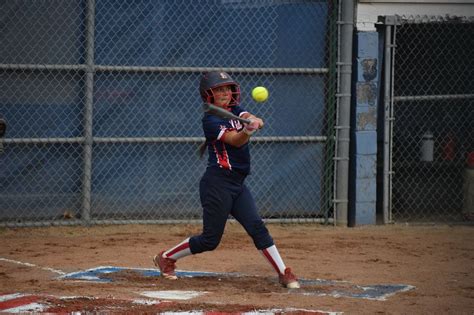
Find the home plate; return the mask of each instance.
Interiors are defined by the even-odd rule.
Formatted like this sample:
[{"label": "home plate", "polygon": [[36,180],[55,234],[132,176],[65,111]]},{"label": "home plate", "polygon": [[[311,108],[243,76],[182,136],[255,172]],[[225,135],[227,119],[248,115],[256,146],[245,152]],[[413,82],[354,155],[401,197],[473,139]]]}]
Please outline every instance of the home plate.
[{"label": "home plate", "polygon": [[151,298],[153,298],[171,300],[186,300],[194,298],[202,295],[208,292],[202,291],[204,292],[193,291],[185,291],[173,290],[170,290],[166,291],[146,291],[139,293],[142,295]]}]

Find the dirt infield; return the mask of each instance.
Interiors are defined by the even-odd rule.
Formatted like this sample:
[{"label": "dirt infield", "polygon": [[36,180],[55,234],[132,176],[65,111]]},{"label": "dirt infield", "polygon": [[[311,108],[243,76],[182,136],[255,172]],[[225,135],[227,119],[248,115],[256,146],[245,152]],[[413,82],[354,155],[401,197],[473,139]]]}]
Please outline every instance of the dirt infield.
[{"label": "dirt infield", "polygon": [[[285,261],[300,278],[329,280],[330,286],[313,283],[295,291],[281,288],[272,269],[255,249],[251,240],[240,225],[229,221],[222,243],[215,251],[185,258],[179,261],[177,267],[181,270],[226,273],[238,273],[242,276],[184,278],[171,282],[155,276],[144,276],[133,271],[123,271],[112,274],[110,282],[80,281],[58,279],[61,275],[102,266],[110,266],[153,269],[151,257],[158,252],[200,231],[200,225],[126,225],[90,227],[64,227],[1,229],[0,268],[0,295],[18,293],[46,296],[51,307],[48,312],[113,310],[114,312],[153,313],[164,311],[188,311],[195,310],[235,312],[275,309],[301,309],[354,314],[380,313],[391,314],[474,314],[474,226],[377,226],[354,228],[339,228],[307,224],[267,225]],[[338,296],[331,293],[339,286],[350,291],[366,285],[401,284],[415,287],[409,290],[389,295],[384,299],[372,299]],[[145,299],[140,293],[165,290],[207,291],[202,295],[188,300],[151,302],[149,298],[140,305],[130,301]],[[59,297],[77,297],[67,299]]]}]

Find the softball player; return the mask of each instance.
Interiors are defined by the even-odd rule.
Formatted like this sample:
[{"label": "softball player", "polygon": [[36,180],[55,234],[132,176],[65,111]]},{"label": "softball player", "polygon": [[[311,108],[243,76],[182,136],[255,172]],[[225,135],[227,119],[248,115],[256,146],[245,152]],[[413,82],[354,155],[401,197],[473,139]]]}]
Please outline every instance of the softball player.
[{"label": "softball player", "polygon": [[204,151],[207,145],[209,155],[207,168],[200,182],[200,197],[203,210],[203,229],[201,234],[186,239],[174,247],[160,253],[153,258],[154,264],[161,270],[161,275],[167,279],[177,279],[175,272],[175,264],[177,260],[189,255],[214,250],[220,243],[228,216],[231,215],[241,224],[252,239],[256,247],[264,256],[279,275],[279,283],[288,288],[300,288],[297,278],[290,269],[286,267],[273,240],[258,213],[254,199],[244,182],[250,171],[250,158],[248,141],[253,134],[265,125],[262,120],[246,111],[239,106],[240,96],[240,87],[226,72],[208,72],[202,76],[200,83],[200,93],[203,101],[226,109],[238,116],[248,119],[252,122],[243,126],[239,121],[225,119],[206,113],[202,119],[203,129],[206,140]]}]

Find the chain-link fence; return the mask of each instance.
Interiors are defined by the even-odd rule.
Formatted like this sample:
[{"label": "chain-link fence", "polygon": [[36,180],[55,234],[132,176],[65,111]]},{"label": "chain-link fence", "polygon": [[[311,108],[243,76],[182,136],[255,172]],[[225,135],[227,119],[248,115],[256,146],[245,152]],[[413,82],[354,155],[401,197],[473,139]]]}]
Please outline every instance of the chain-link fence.
[{"label": "chain-link fence", "polygon": [[404,221],[426,221],[451,222],[462,221],[466,215],[465,199],[467,193],[463,189],[466,179],[467,166],[466,162],[468,155],[474,151],[474,20],[470,18],[404,17],[396,28],[396,46],[394,59],[393,136],[393,172],[392,219],[397,222]]},{"label": "chain-link fence", "polygon": [[[188,221],[202,218],[197,184],[206,166],[206,159],[198,159],[197,148],[203,140],[198,82],[202,72],[218,69],[226,70],[241,86],[243,107],[265,120],[265,126],[252,141],[252,174],[247,180],[264,218],[328,220],[332,217],[333,171],[333,128],[335,111],[337,36],[337,5],[332,1],[242,1],[236,0],[196,1],[50,0],[38,1],[15,0],[0,2],[1,37],[0,54],[0,116],[7,121],[8,129],[2,143],[5,151],[0,155],[0,225],[25,225],[138,222],[161,222]],[[258,105],[250,98],[250,90],[257,85],[266,86],[270,92],[269,101]]]}]

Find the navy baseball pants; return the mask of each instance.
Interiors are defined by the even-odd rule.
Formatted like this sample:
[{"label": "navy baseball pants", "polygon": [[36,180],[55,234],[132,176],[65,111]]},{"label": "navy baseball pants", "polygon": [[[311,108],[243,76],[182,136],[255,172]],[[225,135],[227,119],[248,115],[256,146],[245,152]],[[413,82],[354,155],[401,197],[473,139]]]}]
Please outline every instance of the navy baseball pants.
[{"label": "navy baseball pants", "polygon": [[214,250],[220,242],[222,237],[229,214],[231,215],[241,224],[252,239],[257,249],[262,250],[275,244],[257,211],[255,202],[250,192],[244,183],[246,175],[241,174],[234,171],[211,167],[207,169],[200,182],[200,197],[203,210],[203,230],[201,234],[190,238],[189,243],[191,253],[196,254],[201,252]]}]

